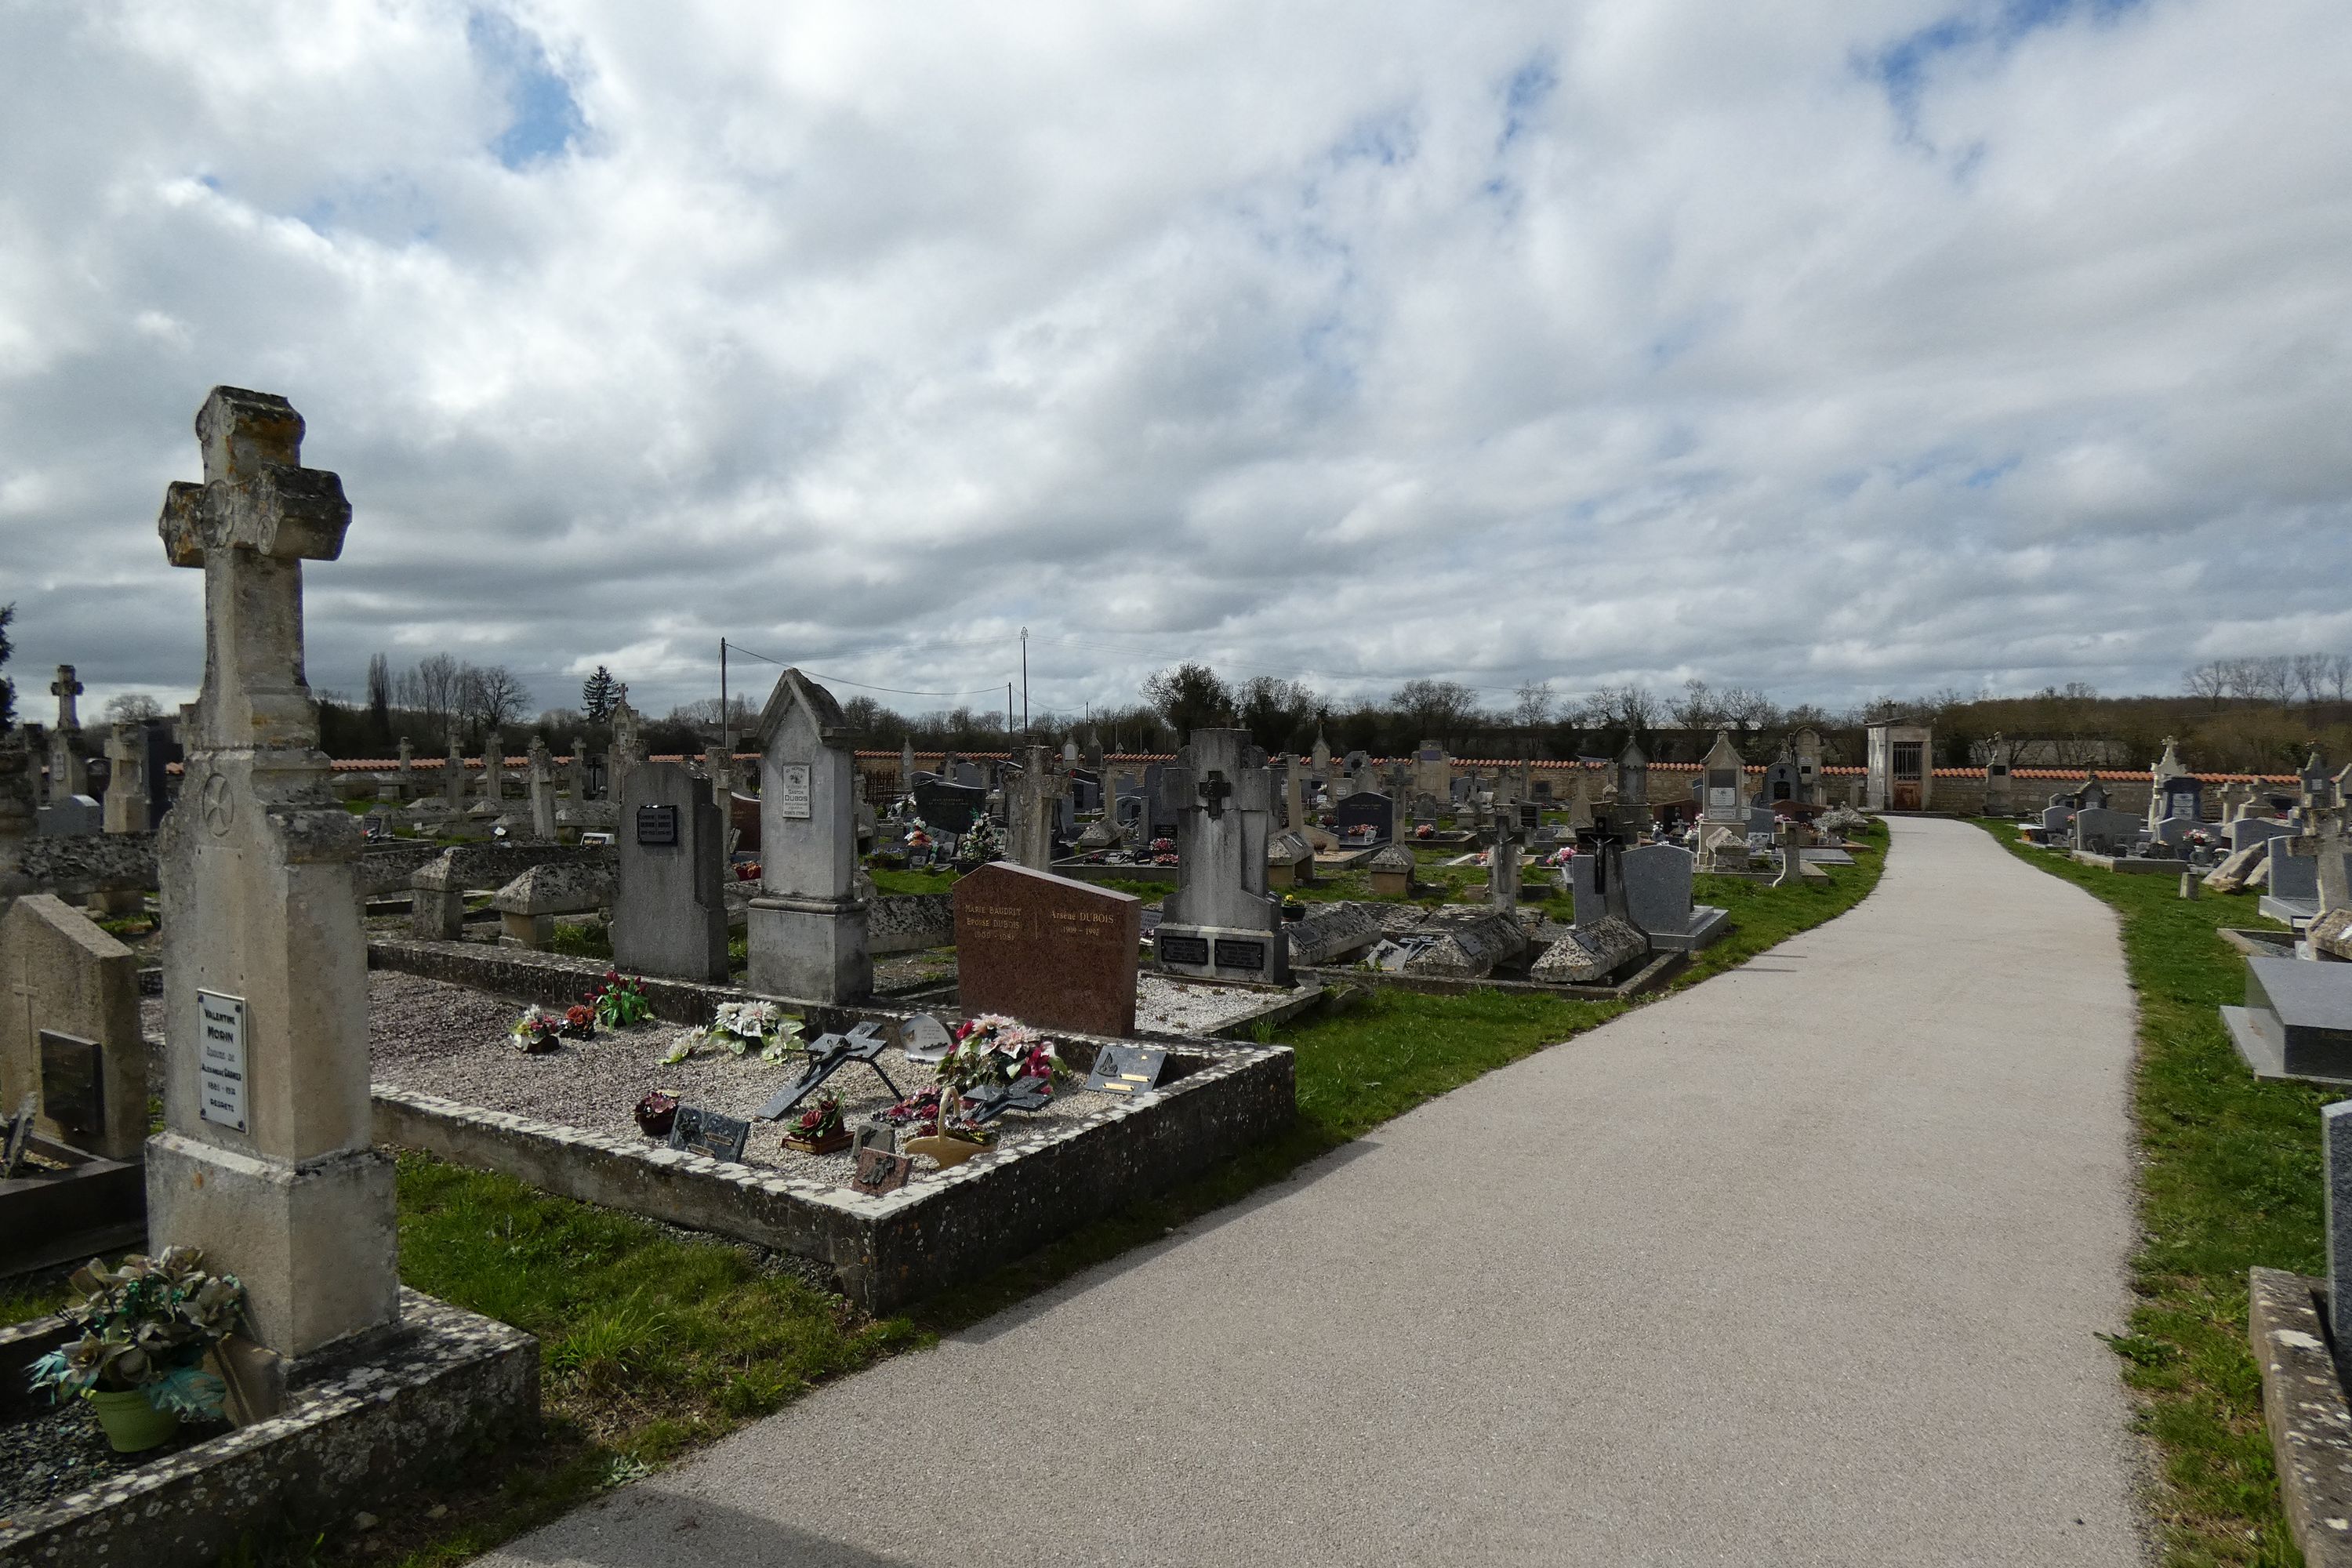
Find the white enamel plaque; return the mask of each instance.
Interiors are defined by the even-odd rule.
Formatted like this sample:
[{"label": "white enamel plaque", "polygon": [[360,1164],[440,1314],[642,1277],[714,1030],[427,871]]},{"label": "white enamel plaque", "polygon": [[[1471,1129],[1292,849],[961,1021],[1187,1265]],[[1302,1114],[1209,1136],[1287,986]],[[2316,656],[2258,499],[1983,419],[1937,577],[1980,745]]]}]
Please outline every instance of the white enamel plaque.
[{"label": "white enamel plaque", "polygon": [[197,994],[200,1031],[199,1078],[200,1116],[205,1121],[243,1131],[248,1131],[247,1108],[247,1058],[244,1037],[245,999],[198,990]]},{"label": "white enamel plaque", "polygon": [[779,796],[782,816],[790,819],[809,819],[813,817],[811,766],[806,764],[785,764],[779,768]]}]

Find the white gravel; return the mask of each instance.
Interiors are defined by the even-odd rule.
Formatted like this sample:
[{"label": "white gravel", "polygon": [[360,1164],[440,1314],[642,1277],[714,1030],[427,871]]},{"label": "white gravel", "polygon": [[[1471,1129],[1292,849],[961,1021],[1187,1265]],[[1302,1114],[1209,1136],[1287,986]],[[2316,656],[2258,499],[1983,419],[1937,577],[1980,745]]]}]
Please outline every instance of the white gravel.
[{"label": "white gravel", "polygon": [[1138,975],[1137,1026],[1156,1034],[1203,1035],[1263,1010],[1281,997],[1269,990],[1179,980],[1148,971]]},{"label": "white gravel", "polygon": [[[657,1021],[599,1034],[590,1041],[564,1041],[553,1051],[529,1056],[510,1045],[507,1030],[525,1005],[454,984],[380,970],[369,976],[372,1075],[375,1082],[593,1131],[637,1135],[632,1110],[646,1092],[658,1089],[688,1103],[746,1119],[799,1071],[801,1057],[776,1065],[709,1047],[684,1063],[665,1066],[661,1059],[688,1030]],[[784,1123],[755,1122],[745,1150],[745,1163],[805,1179],[847,1185],[856,1162],[848,1153],[814,1157],[782,1146]],[[1008,1114],[997,1121],[1001,1149],[1035,1142],[1106,1101],[1075,1079],[1060,1088],[1049,1110]],[[845,1119],[853,1129],[894,1101],[871,1067],[854,1062],[837,1070],[824,1087],[843,1096]],[[933,1081],[929,1069],[908,1063],[895,1050],[884,1053],[881,1068],[902,1090],[912,1094]],[[931,1162],[919,1155],[915,1183],[932,1171]]]}]

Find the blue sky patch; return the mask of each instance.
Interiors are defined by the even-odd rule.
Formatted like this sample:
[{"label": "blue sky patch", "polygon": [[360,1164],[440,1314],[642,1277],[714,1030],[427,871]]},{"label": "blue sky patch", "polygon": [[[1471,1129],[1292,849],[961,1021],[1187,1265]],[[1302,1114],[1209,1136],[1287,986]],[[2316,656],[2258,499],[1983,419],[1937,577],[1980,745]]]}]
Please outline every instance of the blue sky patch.
[{"label": "blue sky patch", "polygon": [[566,79],[554,68],[538,37],[501,13],[478,10],[468,15],[467,43],[488,74],[501,84],[512,117],[505,130],[489,145],[504,166],[519,170],[533,163],[562,154],[585,131],[584,118]]}]

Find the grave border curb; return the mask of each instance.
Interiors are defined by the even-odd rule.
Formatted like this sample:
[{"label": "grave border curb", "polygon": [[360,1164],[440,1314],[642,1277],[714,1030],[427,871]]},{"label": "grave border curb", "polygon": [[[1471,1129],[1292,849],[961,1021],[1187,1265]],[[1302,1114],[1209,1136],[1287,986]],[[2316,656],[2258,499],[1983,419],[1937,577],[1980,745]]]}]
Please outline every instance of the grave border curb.
[{"label": "grave border curb", "polygon": [[2352,1406],[2330,1350],[2322,1311],[2329,1289],[2325,1280],[2256,1266],[2250,1271],[2248,1331],[2252,1352],[2261,1371],[2263,1411],[2280,1487],[2283,1511],[2310,1568],[2352,1568]]},{"label": "grave border curb", "polygon": [[1191,1178],[1285,1130],[1296,1117],[1296,1058],[1289,1047],[1169,1044],[1171,1058],[1191,1070],[1147,1100],[1113,1103],[1032,1145],[982,1153],[921,1184],[877,1196],[618,1136],[481,1108],[384,1083],[372,1085],[374,1140],[422,1151],[457,1163],[501,1172],[545,1192],[813,1258],[832,1269],[845,1294],[866,1311],[881,1316],[1014,1259],[1091,1220]]}]

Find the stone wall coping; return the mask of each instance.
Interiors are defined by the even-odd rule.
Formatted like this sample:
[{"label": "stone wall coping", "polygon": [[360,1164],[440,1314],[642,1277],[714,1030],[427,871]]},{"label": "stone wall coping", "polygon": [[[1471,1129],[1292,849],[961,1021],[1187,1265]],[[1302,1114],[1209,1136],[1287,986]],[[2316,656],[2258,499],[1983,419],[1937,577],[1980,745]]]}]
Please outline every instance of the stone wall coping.
[{"label": "stone wall coping", "polygon": [[2257,1267],[2251,1271],[2249,1331],[2252,1351],[2262,1373],[2263,1410],[2281,1487],[2283,1510],[2309,1568],[2346,1568],[2352,1563],[2352,1406],[2329,1347],[2322,1315],[2327,1281]]}]

